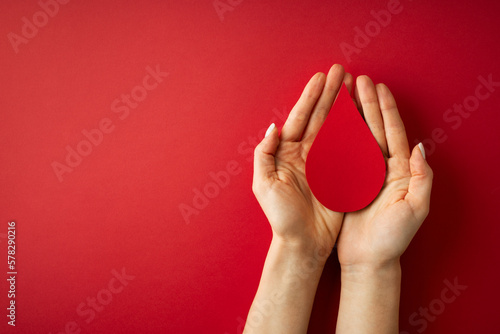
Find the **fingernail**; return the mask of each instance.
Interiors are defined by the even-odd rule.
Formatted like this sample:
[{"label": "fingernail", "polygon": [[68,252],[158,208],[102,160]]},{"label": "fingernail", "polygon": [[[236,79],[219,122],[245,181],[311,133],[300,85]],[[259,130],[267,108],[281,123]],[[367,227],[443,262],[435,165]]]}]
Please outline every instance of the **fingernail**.
[{"label": "fingernail", "polygon": [[272,132],[275,127],[275,123],[272,123],[267,130],[265,134],[265,138],[266,137]]},{"label": "fingernail", "polygon": [[418,145],[419,148],[422,154],[424,159],[426,159],[425,149],[422,143],[420,142]]}]

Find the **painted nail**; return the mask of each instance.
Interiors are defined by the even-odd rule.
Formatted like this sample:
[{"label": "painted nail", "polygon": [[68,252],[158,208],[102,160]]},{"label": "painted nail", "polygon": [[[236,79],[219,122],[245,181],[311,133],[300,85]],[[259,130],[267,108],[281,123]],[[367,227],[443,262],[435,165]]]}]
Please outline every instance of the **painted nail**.
[{"label": "painted nail", "polygon": [[418,145],[419,148],[422,154],[424,159],[426,159],[425,149],[422,143],[420,142]]},{"label": "painted nail", "polygon": [[275,123],[272,123],[267,130],[265,134],[265,138],[266,137],[272,132],[275,127]]}]

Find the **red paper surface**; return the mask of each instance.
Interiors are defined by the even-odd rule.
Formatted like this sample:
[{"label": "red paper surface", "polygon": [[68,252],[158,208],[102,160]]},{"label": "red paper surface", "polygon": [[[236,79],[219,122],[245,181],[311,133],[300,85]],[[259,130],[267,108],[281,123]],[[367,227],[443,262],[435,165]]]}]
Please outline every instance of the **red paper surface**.
[{"label": "red paper surface", "polygon": [[[493,333],[498,331],[499,231],[497,206],[500,199],[499,149],[500,51],[498,40],[500,3],[488,0],[467,1],[231,1],[230,9],[218,14],[212,1],[68,1],[44,21],[38,1],[4,0],[0,6],[0,164],[0,333],[72,333],[74,324],[81,333],[239,333],[255,293],[271,237],[269,225],[251,191],[253,149],[273,121],[280,128],[309,79],[318,71],[327,72],[333,63],[340,63],[355,76],[367,73],[376,83],[384,81],[394,94],[412,146],[422,140],[435,175],[429,215],[401,260],[403,270],[400,319],[401,333]],[[338,264],[332,255],[321,281],[311,318],[310,333],[334,332],[340,285]],[[7,221],[17,221],[16,328],[7,325]],[[77,151],[78,145],[87,155],[59,180],[52,167],[53,161],[66,164],[67,146]],[[12,32],[22,37],[25,20],[33,22],[33,16],[42,27],[14,49],[7,35]],[[84,131],[108,129],[110,120],[115,127],[89,148]],[[154,88],[147,67],[169,74]],[[135,277],[120,288],[113,271]],[[451,295],[446,282],[455,283],[468,287]],[[99,303],[93,318],[88,299]],[[182,204],[193,209],[187,217],[180,210]]]},{"label": "red paper surface", "polygon": [[342,85],[338,95],[308,155],[306,163],[306,172],[308,183],[316,198],[329,209],[339,212],[349,212],[359,210],[365,207],[373,201],[382,188],[385,178],[386,166],[382,152],[372,134],[356,108],[345,85]]}]

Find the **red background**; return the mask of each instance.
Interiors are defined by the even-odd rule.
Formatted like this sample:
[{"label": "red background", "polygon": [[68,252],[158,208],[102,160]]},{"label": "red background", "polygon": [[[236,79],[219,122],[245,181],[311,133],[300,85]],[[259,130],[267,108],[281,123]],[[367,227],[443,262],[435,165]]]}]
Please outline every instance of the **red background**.
[{"label": "red background", "polygon": [[[1,187],[0,192],[0,254],[6,254],[7,221],[17,221],[16,329],[6,325],[7,285],[4,278],[0,282],[1,332],[36,333],[60,333],[73,320],[84,333],[239,333],[239,320],[245,317],[256,290],[271,235],[270,228],[251,191],[251,147],[273,120],[281,127],[283,119],[274,115],[290,111],[309,78],[317,71],[326,72],[333,63],[341,63],[352,75],[368,74],[376,82],[385,82],[395,94],[411,142],[432,138],[433,130],[440,135],[433,148],[427,139],[428,160],[435,174],[430,215],[402,259],[403,273],[400,319],[400,330],[415,334],[425,326],[410,324],[410,315],[440,299],[445,279],[468,287],[426,324],[425,333],[490,333],[498,331],[499,271],[498,267],[499,139],[500,86],[466,118],[448,123],[443,117],[446,111],[475,93],[479,75],[500,82],[498,24],[500,5],[495,1],[401,1],[402,10],[349,61],[338,46],[343,42],[354,45],[355,27],[363,28],[374,19],[369,11],[386,9],[388,1],[242,1],[220,19],[211,1],[70,1],[16,52],[7,37],[10,32],[20,35],[24,16],[31,20],[40,7],[36,1],[4,0],[0,6],[1,57],[0,96]],[[332,256],[321,282],[311,321],[310,333],[333,333],[340,286],[337,263]],[[85,138],[81,131],[96,128],[103,117],[111,119],[115,127],[88,156],[59,182],[50,164],[65,161],[67,144],[74,148]],[[185,221],[178,205],[193,205],[194,189],[202,189],[213,180],[208,173],[224,171],[229,161],[236,161],[241,170],[205,207]],[[148,66],[170,73],[123,121],[111,109],[111,103],[142,83]],[[89,324],[75,312],[79,304],[108,286],[114,269],[135,276]],[[7,274],[6,255],[2,255],[1,271]]]}]

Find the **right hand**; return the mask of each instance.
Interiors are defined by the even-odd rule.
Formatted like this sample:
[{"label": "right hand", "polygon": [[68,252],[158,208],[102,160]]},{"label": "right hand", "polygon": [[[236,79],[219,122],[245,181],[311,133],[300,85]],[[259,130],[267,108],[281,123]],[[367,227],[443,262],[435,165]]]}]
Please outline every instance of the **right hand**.
[{"label": "right hand", "polygon": [[[358,108],[364,115],[365,120],[381,149],[387,165],[387,176],[381,191],[373,202],[362,210],[345,214],[337,246],[339,261],[343,270],[360,266],[381,266],[398,261],[428,214],[433,173],[418,146],[415,146],[410,154],[409,146],[404,127],[393,96],[387,87],[383,84],[374,85],[368,76],[359,76],[357,80],[354,96]],[[347,88],[352,91],[352,79]]]}]

